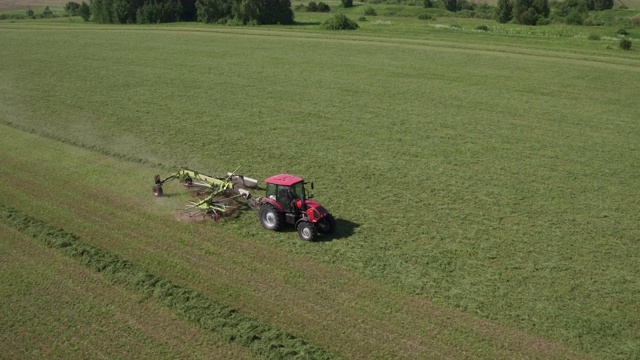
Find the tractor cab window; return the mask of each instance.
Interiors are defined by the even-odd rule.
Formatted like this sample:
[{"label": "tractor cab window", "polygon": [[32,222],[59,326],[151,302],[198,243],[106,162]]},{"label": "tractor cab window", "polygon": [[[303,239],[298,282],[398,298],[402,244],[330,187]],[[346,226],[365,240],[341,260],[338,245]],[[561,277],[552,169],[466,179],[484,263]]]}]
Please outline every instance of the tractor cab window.
[{"label": "tractor cab window", "polygon": [[291,187],[291,193],[294,199],[302,199],[304,194],[304,189],[303,184],[304,183],[300,182],[295,184]]},{"label": "tractor cab window", "polygon": [[291,211],[291,203],[293,199],[292,192],[292,188],[288,186],[284,186],[280,185],[277,190],[277,202],[282,206],[285,211]]},{"label": "tractor cab window", "polygon": [[271,199],[275,200],[276,198],[276,191],[277,187],[275,184],[267,183],[266,186],[266,196]]}]

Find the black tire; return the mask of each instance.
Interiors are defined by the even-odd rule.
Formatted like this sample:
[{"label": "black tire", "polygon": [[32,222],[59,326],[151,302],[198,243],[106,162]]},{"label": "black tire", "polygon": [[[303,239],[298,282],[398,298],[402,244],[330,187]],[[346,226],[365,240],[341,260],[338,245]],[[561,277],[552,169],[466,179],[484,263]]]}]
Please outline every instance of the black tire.
[{"label": "black tire", "polygon": [[300,221],[297,225],[297,230],[299,235],[302,240],[307,241],[315,241],[318,236],[318,230],[315,224],[307,221]]},{"label": "black tire", "polygon": [[193,181],[191,177],[188,176],[184,179],[183,184],[185,187],[189,187],[193,186]]},{"label": "black tire", "polygon": [[273,206],[269,204],[265,204],[260,207],[259,216],[260,222],[265,229],[277,231],[281,229],[283,222],[284,224],[283,214],[279,211]]},{"label": "black tire", "polygon": [[330,234],[334,233],[337,227],[336,219],[329,212],[326,216],[317,223],[318,231],[322,234]]},{"label": "black tire", "polygon": [[161,185],[156,185],[152,188],[152,192],[154,196],[159,197],[163,195],[163,190]]}]

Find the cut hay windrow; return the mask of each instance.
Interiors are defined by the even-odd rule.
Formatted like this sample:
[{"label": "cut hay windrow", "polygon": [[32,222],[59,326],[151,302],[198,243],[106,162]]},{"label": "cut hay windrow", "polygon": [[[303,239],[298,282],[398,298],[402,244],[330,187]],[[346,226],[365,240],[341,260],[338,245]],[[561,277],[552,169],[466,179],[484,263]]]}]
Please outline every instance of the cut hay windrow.
[{"label": "cut hay windrow", "polygon": [[251,318],[224,304],[204,296],[196,291],[177,285],[168,280],[160,278],[137,265],[97,247],[85,243],[76,235],[50,225],[9,206],[0,203],[0,220],[27,235],[42,242],[48,246],[80,261],[83,265],[104,275],[114,283],[143,294],[145,298],[151,298],[173,310],[177,314],[204,329],[218,334],[227,341],[236,342],[251,349],[254,354],[262,358],[277,359],[301,358],[308,359],[336,359],[338,356],[304,341],[288,333]]}]

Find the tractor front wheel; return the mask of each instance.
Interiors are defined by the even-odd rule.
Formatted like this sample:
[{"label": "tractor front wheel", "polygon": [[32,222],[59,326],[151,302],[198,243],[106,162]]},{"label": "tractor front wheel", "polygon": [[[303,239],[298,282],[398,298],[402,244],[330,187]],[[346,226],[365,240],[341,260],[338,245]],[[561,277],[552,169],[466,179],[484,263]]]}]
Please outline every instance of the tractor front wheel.
[{"label": "tractor front wheel", "polygon": [[318,234],[318,230],[316,226],[312,223],[307,221],[302,221],[298,223],[297,228],[298,233],[301,239],[307,241],[315,241],[317,238]]},{"label": "tractor front wheel", "polygon": [[163,190],[161,185],[156,185],[152,188],[152,192],[154,196],[159,197],[163,195]]},{"label": "tractor front wheel", "polygon": [[263,227],[269,230],[278,231],[281,227],[284,219],[282,215],[276,208],[271,205],[262,205],[259,212],[259,219]]},{"label": "tractor front wheel", "polygon": [[320,233],[325,234],[330,234],[335,232],[337,225],[336,221],[332,214],[328,213],[327,215],[318,222],[318,229]]}]

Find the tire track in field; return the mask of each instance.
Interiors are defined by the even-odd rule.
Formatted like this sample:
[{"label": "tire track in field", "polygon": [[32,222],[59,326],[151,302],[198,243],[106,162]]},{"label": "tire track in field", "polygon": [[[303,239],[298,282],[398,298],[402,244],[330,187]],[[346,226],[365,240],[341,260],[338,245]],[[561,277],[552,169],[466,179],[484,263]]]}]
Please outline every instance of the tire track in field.
[{"label": "tire track in field", "polygon": [[[192,227],[188,236],[176,231],[177,224],[167,220],[169,216],[150,221],[145,205],[112,192],[89,186],[68,186],[78,180],[69,174],[41,184],[34,179],[48,173],[46,166],[31,169],[25,163],[20,153],[6,159],[11,167],[21,169],[15,177],[0,173],[8,185],[30,190],[19,195],[52,203],[49,209],[71,209],[74,215],[69,225],[80,229],[81,236],[149,267],[163,268],[156,254],[177,258],[176,269],[161,269],[166,275],[208,296],[222,298],[266,321],[313,338],[316,344],[337,350],[352,358],[392,357],[415,357],[460,358],[479,353],[475,343],[487,343],[489,357],[502,358],[526,357],[531,358],[581,358],[564,346],[454,310],[434,305],[426,300],[393,291],[343,270],[283,252],[268,244],[233,238],[215,238],[215,244],[201,239],[211,239],[211,226]],[[226,288],[231,289],[235,295],[217,294]],[[87,228],[85,223],[97,220],[94,230]],[[294,285],[288,284],[286,278],[299,276]],[[167,234],[171,240],[159,238],[159,234]],[[139,223],[148,224],[149,228],[139,227]],[[117,213],[104,210],[119,209]]]}]

